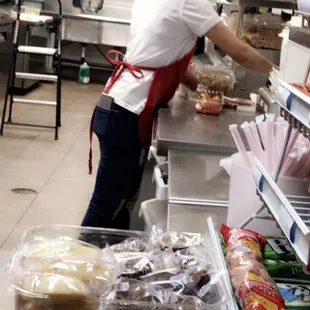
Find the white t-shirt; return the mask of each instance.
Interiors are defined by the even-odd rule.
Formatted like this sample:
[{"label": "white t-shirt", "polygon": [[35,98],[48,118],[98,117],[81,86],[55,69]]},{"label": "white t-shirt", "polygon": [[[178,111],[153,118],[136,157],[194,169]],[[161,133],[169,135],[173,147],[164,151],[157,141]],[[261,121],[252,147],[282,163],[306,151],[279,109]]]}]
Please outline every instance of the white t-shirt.
[{"label": "white t-shirt", "polygon": [[[126,59],[129,64],[148,67],[160,67],[169,65],[179,60],[191,51],[197,39],[197,36],[203,36],[221,20],[211,5],[207,0],[135,0],[133,7],[129,44],[127,48]],[[119,79],[113,86],[110,91],[109,95],[114,97],[116,103],[121,106],[136,114],[140,114],[144,108],[154,72],[150,71],[143,71],[144,75],[143,79],[137,79],[130,74],[126,69]]]}]

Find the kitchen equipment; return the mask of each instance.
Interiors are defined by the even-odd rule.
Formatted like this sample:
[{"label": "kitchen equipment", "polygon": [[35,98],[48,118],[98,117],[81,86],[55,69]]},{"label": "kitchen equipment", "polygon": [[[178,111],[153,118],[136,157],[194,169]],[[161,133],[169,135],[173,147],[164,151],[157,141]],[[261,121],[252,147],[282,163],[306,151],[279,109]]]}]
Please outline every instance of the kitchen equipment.
[{"label": "kitchen equipment", "polygon": [[[41,10],[43,9],[45,2],[45,0],[23,0],[22,2],[22,6],[29,7]],[[16,0],[15,3],[17,6],[18,4],[18,0]]]},{"label": "kitchen equipment", "polygon": [[97,13],[101,10],[103,6],[103,1],[105,0],[81,0],[81,6],[82,10],[86,13]]},{"label": "kitchen equipment", "polygon": [[306,13],[310,13],[310,4],[309,0],[299,0],[298,3],[298,10],[301,12]]}]

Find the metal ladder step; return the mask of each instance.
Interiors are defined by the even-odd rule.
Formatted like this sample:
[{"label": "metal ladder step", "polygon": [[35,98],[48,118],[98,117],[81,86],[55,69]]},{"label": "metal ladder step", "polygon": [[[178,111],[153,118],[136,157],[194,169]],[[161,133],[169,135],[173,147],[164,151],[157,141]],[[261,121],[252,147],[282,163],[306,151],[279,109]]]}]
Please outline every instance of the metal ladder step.
[{"label": "metal ladder step", "polygon": [[35,46],[18,46],[17,50],[21,53],[38,54],[52,56],[56,54],[57,50],[54,48],[37,47]]},{"label": "metal ladder step", "polygon": [[51,81],[56,82],[58,79],[57,75],[38,74],[37,74],[35,73],[15,72],[16,78],[25,79],[34,80],[47,81]]},{"label": "metal ladder step", "polygon": [[54,101],[36,100],[28,99],[18,98],[14,98],[13,101],[13,103],[22,104],[42,105],[49,106],[55,106],[58,104]]}]

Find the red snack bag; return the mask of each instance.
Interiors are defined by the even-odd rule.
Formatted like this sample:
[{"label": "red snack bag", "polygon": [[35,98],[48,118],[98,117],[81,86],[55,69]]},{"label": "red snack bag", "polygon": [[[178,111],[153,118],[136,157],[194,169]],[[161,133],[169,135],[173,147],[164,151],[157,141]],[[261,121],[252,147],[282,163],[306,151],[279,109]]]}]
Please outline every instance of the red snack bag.
[{"label": "red snack bag", "polygon": [[232,285],[236,295],[245,310],[281,310],[285,309],[285,303],[278,290],[274,282],[269,275],[263,264],[262,252],[262,248],[266,243],[266,238],[250,230],[245,229],[231,228],[222,224],[221,231],[227,247],[227,254],[226,259],[230,275]]}]

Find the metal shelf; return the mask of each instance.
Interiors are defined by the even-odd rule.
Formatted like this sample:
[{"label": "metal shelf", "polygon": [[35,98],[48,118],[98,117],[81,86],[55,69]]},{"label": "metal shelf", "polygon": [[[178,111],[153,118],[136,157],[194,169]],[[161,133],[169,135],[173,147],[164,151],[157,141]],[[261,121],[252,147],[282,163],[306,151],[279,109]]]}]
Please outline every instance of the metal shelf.
[{"label": "metal shelf", "polygon": [[239,0],[239,5],[245,7],[266,7],[273,8],[292,9],[297,9],[297,4],[295,0]]},{"label": "metal shelf", "polygon": [[[300,260],[305,266],[305,271],[309,273],[310,271],[310,196],[308,192],[306,192],[302,195],[297,196],[289,195],[285,196],[279,187],[256,158],[253,173],[253,178],[259,193],[264,202],[283,231],[290,242]],[[292,186],[294,186],[295,180],[291,179],[290,181]]]},{"label": "metal shelf", "polygon": [[275,97],[279,105],[298,121],[303,125],[309,129],[310,123],[310,97],[303,93],[293,86],[283,81],[279,80],[279,85],[277,89]]}]

